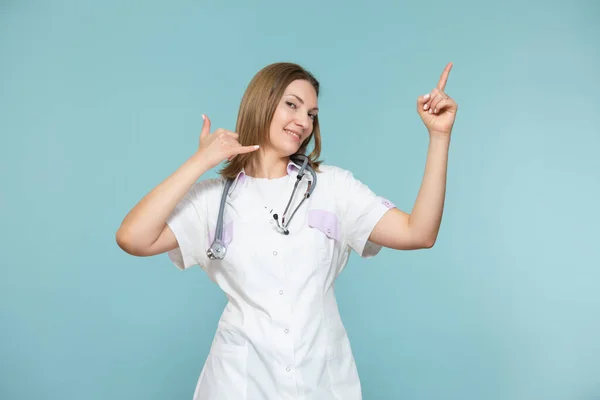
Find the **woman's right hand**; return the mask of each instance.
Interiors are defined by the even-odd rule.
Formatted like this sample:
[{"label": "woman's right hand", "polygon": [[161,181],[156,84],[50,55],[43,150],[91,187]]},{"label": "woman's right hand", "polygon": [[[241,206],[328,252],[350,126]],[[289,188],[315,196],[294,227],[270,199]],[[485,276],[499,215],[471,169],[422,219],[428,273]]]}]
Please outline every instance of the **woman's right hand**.
[{"label": "woman's right hand", "polygon": [[219,128],[211,134],[210,131],[210,120],[206,115],[201,115],[204,121],[199,141],[199,147],[197,152],[202,159],[206,162],[209,168],[215,167],[225,160],[230,160],[239,154],[248,153],[259,149],[259,145],[243,146],[237,141],[240,134]]}]

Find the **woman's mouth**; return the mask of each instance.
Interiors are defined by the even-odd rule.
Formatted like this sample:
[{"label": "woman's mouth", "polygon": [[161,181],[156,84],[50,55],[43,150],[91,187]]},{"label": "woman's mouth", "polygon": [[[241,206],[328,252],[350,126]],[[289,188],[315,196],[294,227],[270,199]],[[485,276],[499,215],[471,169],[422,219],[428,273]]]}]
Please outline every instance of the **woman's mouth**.
[{"label": "woman's mouth", "polygon": [[298,141],[300,141],[300,135],[296,132],[290,130],[284,129],[285,132],[293,138]]}]

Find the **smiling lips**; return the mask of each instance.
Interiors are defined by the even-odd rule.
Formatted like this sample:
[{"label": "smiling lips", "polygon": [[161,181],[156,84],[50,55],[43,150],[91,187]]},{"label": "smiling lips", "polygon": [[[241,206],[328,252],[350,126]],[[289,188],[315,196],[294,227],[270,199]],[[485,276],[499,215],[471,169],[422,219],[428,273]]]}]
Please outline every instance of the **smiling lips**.
[{"label": "smiling lips", "polygon": [[297,132],[286,129],[284,129],[285,132],[296,140],[299,141],[300,141],[300,134],[297,133]]}]

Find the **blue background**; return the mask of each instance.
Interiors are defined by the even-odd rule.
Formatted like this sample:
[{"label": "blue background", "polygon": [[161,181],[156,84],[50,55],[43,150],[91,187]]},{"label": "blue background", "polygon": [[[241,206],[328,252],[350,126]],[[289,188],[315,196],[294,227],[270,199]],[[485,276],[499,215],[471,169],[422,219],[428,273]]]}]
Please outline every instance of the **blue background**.
[{"label": "blue background", "polygon": [[248,82],[259,69],[273,61],[297,61],[313,72],[322,83],[320,102],[325,162],[350,169],[376,192],[410,213],[421,182],[429,137],[416,112],[416,98],[434,88],[447,61],[455,62],[446,90],[460,105],[451,145],[446,208],[437,244],[430,250],[399,252],[386,249],[368,262],[354,255],[337,284],[338,298],[362,380],[365,399],[589,400],[600,398],[600,256],[597,249],[600,195],[599,125],[600,7],[597,2],[394,2],[221,2],[25,1],[7,0],[0,2],[0,203],[2,259],[0,273],[0,399],[190,399],[226,299],[198,266],[181,273],[164,255],[138,259],[119,250],[114,235],[126,213],[149,191],[179,167],[196,149],[203,112],[212,118],[213,126],[234,129],[238,105]]}]

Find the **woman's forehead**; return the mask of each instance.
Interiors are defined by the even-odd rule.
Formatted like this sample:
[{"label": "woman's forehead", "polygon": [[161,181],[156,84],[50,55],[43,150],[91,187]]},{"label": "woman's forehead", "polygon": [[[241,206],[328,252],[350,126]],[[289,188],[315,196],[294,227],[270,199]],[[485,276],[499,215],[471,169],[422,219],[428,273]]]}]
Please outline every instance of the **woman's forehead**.
[{"label": "woman's forehead", "polygon": [[307,104],[310,107],[316,107],[317,103],[317,97],[316,92],[314,88],[311,83],[305,80],[295,80],[289,84],[284,92],[284,96],[291,96],[296,97],[300,101]]}]

